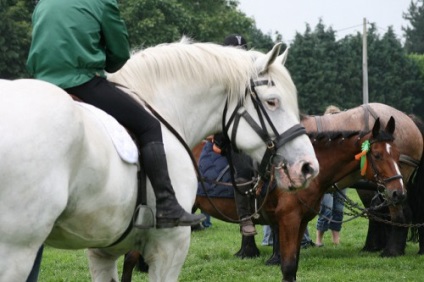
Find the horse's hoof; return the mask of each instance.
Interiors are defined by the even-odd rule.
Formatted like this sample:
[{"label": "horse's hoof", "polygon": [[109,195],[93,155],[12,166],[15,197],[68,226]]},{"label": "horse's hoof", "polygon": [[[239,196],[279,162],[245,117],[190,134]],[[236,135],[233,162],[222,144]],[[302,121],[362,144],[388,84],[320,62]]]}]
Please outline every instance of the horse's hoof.
[{"label": "horse's hoof", "polygon": [[269,266],[280,265],[280,258],[278,257],[272,257],[266,261],[265,265]]},{"label": "horse's hoof", "polygon": [[394,251],[383,250],[383,252],[379,255],[382,257],[396,257],[401,256],[405,253],[402,252],[398,252]]}]

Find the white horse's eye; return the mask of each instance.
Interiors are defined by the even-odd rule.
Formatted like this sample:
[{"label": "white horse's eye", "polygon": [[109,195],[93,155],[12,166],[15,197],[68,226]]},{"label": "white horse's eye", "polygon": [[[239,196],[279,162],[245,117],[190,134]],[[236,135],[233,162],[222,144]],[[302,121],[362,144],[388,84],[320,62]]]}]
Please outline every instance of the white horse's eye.
[{"label": "white horse's eye", "polygon": [[266,104],[270,110],[274,110],[279,106],[279,102],[277,98],[274,98],[266,100]]}]

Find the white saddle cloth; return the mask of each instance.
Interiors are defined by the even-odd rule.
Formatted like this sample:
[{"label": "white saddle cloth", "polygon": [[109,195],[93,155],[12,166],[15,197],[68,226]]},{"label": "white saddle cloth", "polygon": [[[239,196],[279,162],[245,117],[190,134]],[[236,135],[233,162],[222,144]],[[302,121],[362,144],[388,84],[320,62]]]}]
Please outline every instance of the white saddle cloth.
[{"label": "white saddle cloth", "polygon": [[105,128],[113,143],[119,156],[126,162],[132,164],[136,164],[138,161],[138,151],[137,147],[132,139],[129,134],[123,126],[116,121],[117,120],[102,110],[91,105],[86,103],[80,102],[76,102],[77,104],[91,112],[97,121]]}]

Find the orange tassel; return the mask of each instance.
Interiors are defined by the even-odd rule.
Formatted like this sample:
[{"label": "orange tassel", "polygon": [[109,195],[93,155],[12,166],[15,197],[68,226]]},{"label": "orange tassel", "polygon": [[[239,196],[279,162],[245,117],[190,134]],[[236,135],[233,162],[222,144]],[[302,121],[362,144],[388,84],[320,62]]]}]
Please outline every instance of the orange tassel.
[{"label": "orange tassel", "polygon": [[357,154],[356,156],[355,154],[355,160],[358,160],[363,156],[367,154],[367,150],[363,150],[362,152]]}]

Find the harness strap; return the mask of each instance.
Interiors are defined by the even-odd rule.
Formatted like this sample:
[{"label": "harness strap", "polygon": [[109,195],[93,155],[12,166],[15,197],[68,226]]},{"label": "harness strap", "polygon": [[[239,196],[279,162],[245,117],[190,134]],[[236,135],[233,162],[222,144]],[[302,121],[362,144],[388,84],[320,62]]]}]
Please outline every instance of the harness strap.
[{"label": "harness strap", "polygon": [[306,134],[306,128],[299,124],[296,124],[284,132],[279,136],[278,135],[276,146],[278,148],[282,146],[288,142],[292,140],[301,135]]},{"label": "harness strap", "polygon": [[229,169],[229,165],[227,164],[226,168],[225,166],[221,171],[217,177],[215,182],[213,183],[212,187],[215,187],[219,182],[225,174]]},{"label": "harness strap", "polygon": [[[138,207],[141,203],[141,205],[146,205],[147,203],[146,188],[146,182],[144,170],[142,170],[140,165],[139,171],[137,173],[138,189],[137,194],[137,198],[134,212],[133,216],[134,218],[137,213]],[[130,222],[130,223],[124,232],[116,241],[106,247],[111,247],[116,245],[123,241],[129,234],[132,230],[134,226],[134,221],[133,218]]]},{"label": "harness strap", "polygon": [[401,162],[410,166],[417,168],[419,166],[420,162],[421,161],[412,158],[406,155],[402,154],[401,153],[399,160]]},{"label": "harness strap", "polygon": [[369,127],[369,114],[370,116],[370,113],[375,120],[379,117],[378,116],[374,110],[368,105],[370,104],[364,104],[360,106],[364,109],[364,119],[365,127],[364,131],[367,132],[370,130]]},{"label": "harness strap", "polygon": [[[239,112],[239,117],[242,116],[246,121],[249,124],[262,140],[266,142],[269,141],[269,137],[266,131],[262,130],[253,119],[249,113],[247,112],[245,108],[242,108],[242,112],[240,114]],[[234,129],[233,132],[234,134]]]},{"label": "harness strap", "polygon": [[316,123],[317,129],[317,133],[320,133],[322,130],[322,122],[320,116],[314,116],[315,121]]}]

